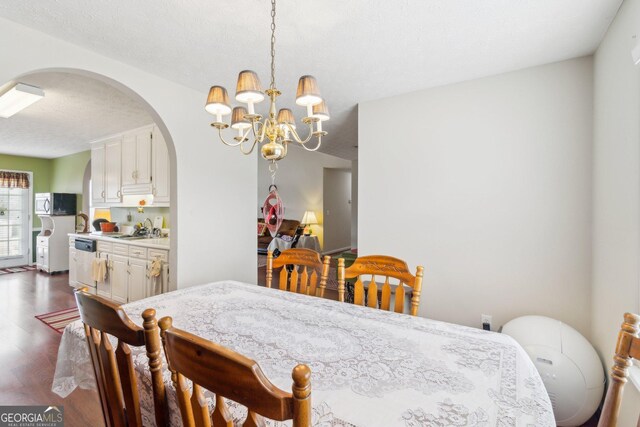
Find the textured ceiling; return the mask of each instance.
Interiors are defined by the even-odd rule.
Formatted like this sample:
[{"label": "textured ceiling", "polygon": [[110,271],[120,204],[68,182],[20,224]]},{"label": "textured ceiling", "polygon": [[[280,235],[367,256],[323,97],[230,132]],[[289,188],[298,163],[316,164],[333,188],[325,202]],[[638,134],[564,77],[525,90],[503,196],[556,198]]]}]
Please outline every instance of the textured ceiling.
[{"label": "textured ceiling", "polygon": [[[357,157],[357,103],[364,101],[591,54],[598,45],[623,0],[280,0],[277,14],[277,85],[285,93],[278,106],[290,105],[299,119],[304,112],[292,102],[297,79],[302,74],[315,74],[331,110],[332,119],[324,128],[330,132],[322,151],[346,158]],[[268,84],[270,2],[266,0],[188,1],[151,0],[113,0],[106,2],[87,2],[83,0],[3,0],[0,4],[0,15],[178,82],[206,93],[211,84],[223,84],[233,93],[237,72],[250,68],[258,72],[264,85]]]},{"label": "textured ceiling", "polygon": [[18,81],[43,88],[46,97],[8,119],[0,118],[0,153],[33,157],[54,158],[90,149],[89,142],[111,135],[151,123],[153,119],[147,114],[142,105],[109,85],[93,79],[72,74],[53,72],[45,72],[22,77]]}]

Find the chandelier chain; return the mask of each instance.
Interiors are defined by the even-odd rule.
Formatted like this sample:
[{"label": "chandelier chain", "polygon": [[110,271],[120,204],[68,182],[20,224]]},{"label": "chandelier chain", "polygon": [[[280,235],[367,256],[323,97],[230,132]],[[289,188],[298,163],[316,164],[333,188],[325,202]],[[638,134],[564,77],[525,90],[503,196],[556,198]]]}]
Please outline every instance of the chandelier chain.
[{"label": "chandelier chain", "polygon": [[276,0],[271,0],[272,7],[271,14],[272,19],[271,26],[271,78],[270,89],[275,89],[275,44],[276,40],[275,35],[276,23],[275,25],[276,7]]}]

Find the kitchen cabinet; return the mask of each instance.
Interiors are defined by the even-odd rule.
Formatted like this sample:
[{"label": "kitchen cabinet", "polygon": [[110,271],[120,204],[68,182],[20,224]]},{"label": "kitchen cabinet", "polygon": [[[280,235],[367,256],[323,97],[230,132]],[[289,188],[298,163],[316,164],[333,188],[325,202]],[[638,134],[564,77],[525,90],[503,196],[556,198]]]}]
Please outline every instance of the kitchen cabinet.
[{"label": "kitchen cabinet", "polygon": [[91,150],[92,171],[91,176],[92,201],[94,205],[102,206],[105,204],[118,204],[122,202],[121,183],[122,143],[122,138],[112,138],[108,140],[94,145]]},{"label": "kitchen cabinet", "polygon": [[121,170],[122,148],[122,142],[120,138],[116,138],[105,143],[105,202],[110,203],[121,203],[122,199],[121,188]]},{"label": "kitchen cabinet", "polygon": [[111,299],[120,303],[128,303],[129,271],[129,261],[126,256],[118,255],[111,255],[109,263],[110,267],[110,274],[108,280],[110,280],[111,294]]},{"label": "kitchen cabinet", "polygon": [[147,297],[148,283],[149,279],[148,275],[149,269],[149,262],[145,259],[141,259],[129,258],[129,275],[128,300],[130,302],[135,301]]},{"label": "kitchen cabinet", "polygon": [[69,246],[69,273],[68,278],[70,286],[76,287],[78,286],[77,275],[77,251],[74,246]]},{"label": "kitchen cabinet", "polygon": [[154,194],[154,205],[161,206],[169,206],[170,198],[170,162],[168,148],[160,130],[154,125],[145,127],[127,132],[117,137],[94,143],[91,150],[92,172],[91,181],[92,205],[98,207],[122,206],[123,195],[141,195]]},{"label": "kitchen cabinet", "polygon": [[93,204],[100,204],[105,202],[106,193],[105,190],[105,148],[104,144],[93,145],[91,152],[91,198]]},{"label": "kitchen cabinet", "polygon": [[49,263],[48,265],[49,257],[49,248],[45,246],[38,245],[36,249],[36,263],[37,269],[42,271],[49,272]]},{"label": "kitchen cabinet", "polygon": [[100,280],[96,282],[97,295],[110,299],[112,298],[111,293],[111,272],[112,274],[110,263],[110,253],[98,252],[98,258],[106,260],[107,270],[107,276],[105,280]]},{"label": "kitchen cabinet", "polygon": [[158,128],[154,125],[152,137],[152,150],[151,148],[152,160],[151,169],[152,175],[152,193],[154,197],[154,205],[159,204],[164,204],[168,205],[170,201],[170,162],[168,148],[162,134]]},{"label": "kitchen cabinet", "polygon": [[[107,280],[97,282],[97,291],[99,295],[119,303],[131,302],[168,291],[168,251],[161,249],[149,249],[145,247],[134,245],[129,245],[121,242],[113,243],[109,241],[99,240],[97,245],[99,258],[106,260],[108,269]],[[163,262],[160,277],[150,278],[150,270],[151,262],[157,259]]]},{"label": "kitchen cabinet", "polygon": [[122,147],[122,186],[130,185],[150,184],[152,173],[151,169],[152,145],[152,128],[148,127],[128,133],[123,136]]}]

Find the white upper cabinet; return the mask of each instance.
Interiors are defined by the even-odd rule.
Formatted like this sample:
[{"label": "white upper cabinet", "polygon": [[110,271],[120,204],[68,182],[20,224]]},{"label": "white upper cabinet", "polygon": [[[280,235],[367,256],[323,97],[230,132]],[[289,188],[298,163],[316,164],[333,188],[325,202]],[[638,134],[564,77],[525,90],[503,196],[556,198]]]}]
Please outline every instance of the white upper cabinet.
[{"label": "white upper cabinet", "polygon": [[92,147],[91,152],[91,196],[92,204],[100,204],[105,202],[106,193],[105,188],[105,149],[104,144],[97,144]]},{"label": "white upper cabinet", "polygon": [[142,195],[153,194],[154,200],[153,205],[168,206],[170,201],[170,164],[168,151],[164,138],[156,126],[144,126],[146,127],[127,132],[117,137],[94,143],[91,150],[92,168],[91,185],[92,195],[91,199],[92,205],[100,207],[117,206],[123,206],[123,195]]},{"label": "white upper cabinet", "polygon": [[152,189],[154,197],[154,204],[168,204],[170,201],[170,163],[167,145],[159,129],[154,125],[152,137],[152,146],[151,150],[152,156],[151,168],[152,184]]},{"label": "white upper cabinet", "polygon": [[121,183],[122,144],[121,138],[115,138],[105,142],[104,148],[105,146],[105,202],[110,203],[118,203],[122,202]]},{"label": "white upper cabinet", "polygon": [[129,133],[125,134],[123,138],[122,163],[122,186],[130,185],[147,184],[151,184],[151,143],[152,127],[148,127]]}]

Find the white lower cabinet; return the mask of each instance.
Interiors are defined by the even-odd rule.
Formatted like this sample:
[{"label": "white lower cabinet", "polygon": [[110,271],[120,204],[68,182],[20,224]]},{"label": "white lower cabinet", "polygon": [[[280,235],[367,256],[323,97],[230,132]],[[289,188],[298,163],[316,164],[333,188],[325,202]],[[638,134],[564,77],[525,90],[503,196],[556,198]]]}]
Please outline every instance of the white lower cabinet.
[{"label": "white lower cabinet", "polygon": [[111,254],[103,252],[98,253],[98,258],[106,260],[107,266],[107,275],[106,280],[101,280],[96,282],[97,295],[110,299],[112,298],[111,293],[111,280],[112,270],[110,264],[110,260]]},{"label": "white lower cabinet", "polygon": [[109,263],[110,267],[109,274],[110,272],[111,292],[111,299],[120,303],[128,303],[129,272],[128,258],[121,255],[111,255]]},{"label": "white lower cabinet", "polygon": [[74,246],[69,246],[69,275],[68,279],[69,281],[69,285],[75,287],[78,285],[77,276],[77,251]]},{"label": "white lower cabinet", "polygon": [[[168,251],[162,250],[149,250],[136,246],[128,246],[128,252],[123,252],[124,245],[99,242],[99,250],[98,257],[106,260],[108,272],[106,280],[97,282],[97,294],[101,296],[112,300],[118,303],[125,303],[134,301],[159,294],[168,290]],[[157,259],[163,262],[160,276],[155,278],[150,277],[151,262]],[[70,248],[70,260],[75,249]]]},{"label": "white lower cabinet", "polygon": [[129,278],[128,301],[132,302],[147,297],[148,277],[148,260],[129,258]]}]

